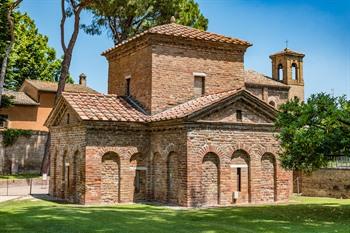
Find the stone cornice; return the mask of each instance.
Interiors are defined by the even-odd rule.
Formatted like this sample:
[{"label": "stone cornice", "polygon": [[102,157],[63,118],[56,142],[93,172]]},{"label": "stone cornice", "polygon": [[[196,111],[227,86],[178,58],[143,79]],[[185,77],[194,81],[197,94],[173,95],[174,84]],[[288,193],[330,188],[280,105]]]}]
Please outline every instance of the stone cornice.
[{"label": "stone cornice", "polygon": [[203,50],[211,53],[216,52],[232,54],[241,54],[245,52],[247,48],[247,46],[232,44],[228,44],[223,42],[219,42],[205,41],[196,39],[184,38],[179,38],[171,36],[155,34],[145,34],[125,44],[118,47],[103,55],[110,61],[111,61],[117,58],[126,56],[136,52],[141,49],[149,46],[158,45],[167,45],[179,47],[184,48],[190,48],[194,50]]}]

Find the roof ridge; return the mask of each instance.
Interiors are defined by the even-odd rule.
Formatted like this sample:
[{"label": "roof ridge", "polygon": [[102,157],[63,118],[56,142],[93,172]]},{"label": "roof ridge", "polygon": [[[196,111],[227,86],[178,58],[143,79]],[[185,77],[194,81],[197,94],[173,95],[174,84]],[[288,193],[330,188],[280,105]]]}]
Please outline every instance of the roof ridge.
[{"label": "roof ridge", "polygon": [[106,55],[113,50],[129,42],[146,34],[151,34],[166,35],[175,37],[179,37],[186,38],[216,42],[219,42],[231,44],[236,44],[240,45],[251,46],[252,44],[245,40],[234,37],[228,36],[213,32],[210,32],[187,26],[181,24],[173,23],[164,24],[155,26],[148,29],[129,38],[120,42],[120,43],[102,52],[102,55]]}]

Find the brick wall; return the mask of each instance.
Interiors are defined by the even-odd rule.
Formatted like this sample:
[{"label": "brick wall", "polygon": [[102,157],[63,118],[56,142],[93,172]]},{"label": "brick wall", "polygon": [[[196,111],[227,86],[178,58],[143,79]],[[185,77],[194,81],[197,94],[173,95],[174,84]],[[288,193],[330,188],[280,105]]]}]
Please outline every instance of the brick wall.
[{"label": "brick wall", "polygon": [[257,112],[254,108],[249,106],[242,101],[238,101],[236,102],[235,102],[234,106],[229,106],[218,111],[210,114],[209,116],[204,117],[201,120],[209,122],[209,121],[214,122],[237,122],[237,110],[240,110],[242,114],[242,120],[238,122],[245,123],[273,123],[271,119],[269,119],[265,116],[262,114]]},{"label": "brick wall", "polygon": [[[303,195],[308,196],[330,197],[341,198],[350,198],[350,169],[321,169],[314,172],[310,175],[306,174],[301,174],[300,185],[300,190]],[[294,186],[297,186],[295,182]],[[294,189],[296,192],[296,187]],[[295,180],[296,178],[298,175],[296,175]],[[300,172],[299,176],[300,178]]]},{"label": "brick wall", "polygon": [[22,136],[17,139],[13,145],[5,147],[2,142],[3,140],[3,136],[0,132],[0,174],[7,174],[30,173],[40,173],[40,170],[45,148],[45,144],[47,139],[47,132],[36,131],[32,131],[32,135],[28,137]]},{"label": "brick wall", "polygon": [[50,195],[57,197],[64,198],[69,201],[84,204],[85,188],[85,156],[86,134],[85,127],[79,124],[72,125],[66,125],[58,127],[51,127],[51,147],[50,151],[51,155],[50,164],[50,186],[49,191]]},{"label": "brick wall", "polygon": [[[87,135],[85,178],[86,178],[86,190],[85,203],[109,203],[120,202],[124,203],[133,202],[147,198],[146,180],[150,175],[150,171],[148,166],[149,162],[149,140],[148,133],[141,128],[130,129],[129,127],[125,128],[114,128],[107,127],[99,129],[89,128]],[[140,192],[136,190],[136,186],[135,179],[137,170],[139,170],[141,182]],[[114,171],[108,174],[106,166],[115,168]],[[104,157],[109,154],[114,154],[108,160],[104,160]],[[100,171],[107,171],[102,173]]]},{"label": "brick wall", "polygon": [[147,37],[141,41],[134,41],[118,49],[114,50],[112,54],[107,57],[109,64],[108,93],[112,94],[125,95],[126,91],[126,78],[130,78],[130,92],[132,97],[142,104],[145,109],[150,113],[155,113],[184,102],[194,97],[194,72],[206,74],[205,81],[205,93],[209,94],[237,88],[244,86],[244,69],[243,64],[245,48],[238,46],[234,48],[221,46],[213,47],[213,44],[209,47],[204,43],[185,42],[173,40],[168,41],[154,42],[159,39]]},{"label": "brick wall", "polygon": [[116,94],[122,96],[126,95],[126,78],[130,78],[130,92],[131,96],[142,104],[147,111],[151,111],[151,86],[152,58],[151,48],[149,44],[148,46],[136,47],[130,51],[126,54],[122,53],[115,57],[110,58],[109,62],[108,87],[108,94]]},{"label": "brick wall", "polygon": [[170,107],[174,106],[192,99],[195,95],[194,90],[194,72],[206,74],[205,79],[205,94],[210,94],[242,87],[244,86],[243,69],[243,60],[244,52],[240,51],[225,51],[212,49],[200,49],[193,46],[184,46],[163,44],[153,45],[152,62],[152,112],[158,112]]},{"label": "brick wall", "polygon": [[249,184],[243,170],[242,178],[242,194],[236,202],[245,202],[249,200],[253,203],[273,202],[275,200],[281,202],[288,200],[290,187],[291,173],[283,170],[277,162],[276,166],[268,160],[265,160],[263,156],[270,153],[278,162],[277,157],[279,145],[277,140],[272,132],[260,131],[252,128],[244,131],[238,128],[236,129],[225,130],[208,125],[207,128],[195,128],[189,129],[187,142],[188,148],[188,165],[191,169],[188,170],[188,177],[189,181],[188,188],[188,205],[192,206],[201,205],[211,205],[212,202],[205,203],[202,196],[203,192],[201,184],[202,177],[200,171],[205,168],[204,157],[209,153],[215,153],[219,159],[219,182],[220,187],[219,204],[224,205],[234,204],[232,193],[237,190],[236,179],[234,175],[236,171],[231,165],[239,165],[235,161],[233,155],[235,152],[241,150],[248,155],[249,161],[248,170]]},{"label": "brick wall", "polygon": [[187,163],[187,156],[186,145],[187,141],[186,136],[186,130],[179,128],[181,129],[161,130],[154,130],[151,135],[152,161],[152,177],[150,181],[151,185],[151,193],[154,201],[167,202],[179,205],[187,205],[187,172],[188,168]]},{"label": "brick wall", "polygon": [[[273,102],[277,108],[282,104],[287,102],[289,97],[289,89],[284,89],[276,87],[275,88],[269,87],[256,87],[251,86],[247,87],[247,90],[255,96],[264,101],[267,103],[271,104]],[[266,91],[266,96],[264,96],[264,94]]]}]

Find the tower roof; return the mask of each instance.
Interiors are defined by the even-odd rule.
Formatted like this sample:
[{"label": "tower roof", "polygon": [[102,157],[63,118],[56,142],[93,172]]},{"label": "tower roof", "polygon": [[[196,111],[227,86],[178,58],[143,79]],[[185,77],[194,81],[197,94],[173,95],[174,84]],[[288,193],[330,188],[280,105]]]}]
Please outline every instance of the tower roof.
[{"label": "tower roof", "polygon": [[181,25],[176,23],[170,23],[153,27],[126,40],[125,40],[118,44],[114,47],[107,50],[102,53],[102,55],[106,55],[113,50],[126,44],[129,42],[134,40],[147,34],[154,34],[174,37],[176,38],[187,39],[200,40],[204,41],[219,42],[228,44],[232,44],[245,46],[249,47],[249,46],[253,45],[247,41],[218,34],[204,31],[190,27]]},{"label": "tower roof", "polygon": [[285,55],[290,55],[299,57],[303,58],[305,55],[305,54],[294,51],[289,49],[290,48],[285,48],[284,50],[273,54],[269,56],[271,58],[276,56]]}]

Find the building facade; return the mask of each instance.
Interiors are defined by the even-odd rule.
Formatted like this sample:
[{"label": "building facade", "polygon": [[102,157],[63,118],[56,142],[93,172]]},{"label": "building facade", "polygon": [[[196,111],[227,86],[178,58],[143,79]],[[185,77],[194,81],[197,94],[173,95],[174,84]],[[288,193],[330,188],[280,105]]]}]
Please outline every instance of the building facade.
[{"label": "building facade", "polygon": [[[241,203],[287,202],[292,186],[292,173],[281,169],[278,159],[279,145],[273,125],[278,106],[291,98],[290,91],[296,86],[295,96],[303,99],[302,55],[287,49],[271,57],[272,63],[279,62],[283,67],[272,65],[278,74],[283,73],[284,77],[270,78],[253,71],[244,71],[244,53],[251,44],[242,40],[202,31],[172,23],[155,27],[126,41],[103,53],[109,63],[108,95],[81,93],[64,93],[46,122],[51,132],[51,173],[50,194],[72,202],[84,204],[137,202],[146,200],[184,206],[204,206],[231,205]],[[296,82],[290,83],[289,78]]]},{"label": "building facade", "polygon": [[[30,80],[26,79],[21,87],[18,91],[13,91],[5,90],[4,95],[13,96],[13,105],[5,108],[0,108],[0,174],[36,173],[40,173],[42,167],[45,150],[45,146],[48,136],[48,129],[44,124],[53,108],[57,89],[57,83],[37,80]],[[31,136],[21,136],[11,145],[4,146],[3,141],[3,132],[8,129],[19,129],[31,131]],[[82,74],[79,84],[66,84],[66,91],[71,92],[75,92],[98,93],[86,85],[86,77]]]},{"label": "building facade", "polygon": [[[13,91],[5,90],[5,95],[13,97],[14,105],[6,108],[0,108],[0,129],[7,128],[41,131],[47,132],[48,128],[44,124],[46,120],[53,108],[55,99],[56,92],[58,87],[57,83],[53,82],[37,80],[32,80],[26,79],[18,91]],[[98,92],[86,86],[86,76],[82,74],[79,80],[79,84],[66,84],[65,90],[68,92],[75,92],[98,93]]]}]

